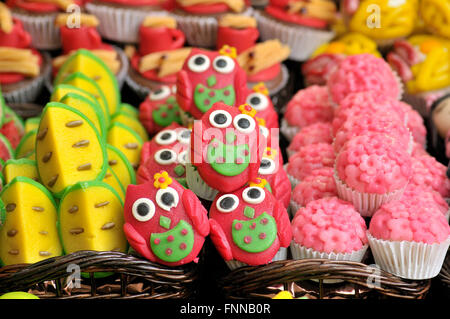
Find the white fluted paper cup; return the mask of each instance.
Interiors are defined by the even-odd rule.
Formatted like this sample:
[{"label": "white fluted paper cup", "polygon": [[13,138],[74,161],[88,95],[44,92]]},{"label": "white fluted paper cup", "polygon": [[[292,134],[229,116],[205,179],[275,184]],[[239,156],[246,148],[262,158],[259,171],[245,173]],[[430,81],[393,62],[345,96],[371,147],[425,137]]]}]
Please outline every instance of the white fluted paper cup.
[{"label": "white fluted paper cup", "polygon": [[86,10],[90,13],[94,15],[99,19],[100,23],[97,28],[99,32],[104,38],[122,43],[138,43],[139,27],[147,16],[156,15],[168,15],[168,12],[162,10],[150,10],[139,6],[133,7],[116,7],[90,2],[86,4]]},{"label": "white fluted paper cup", "polygon": [[272,18],[265,16],[260,10],[255,10],[253,14],[257,21],[261,39],[263,41],[274,39],[278,39],[284,44],[288,45],[291,48],[290,59],[297,61],[306,61],[319,46],[330,41],[336,34],[332,31],[315,29],[299,25],[287,24]]},{"label": "white fluted paper cup", "polygon": [[286,139],[287,139],[290,143],[298,132],[299,132],[300,128],[296,126],[290,126],[285,118],[282,118],[280,127],[280,131]]},{"label": "white fluted paper cup", "polygon": [[[210,48],[216,48],[218,25],[218,18],[213,16],[203,15],[181,14],[177,14],[175,11],[170,14],[176,19],[178,28],[185,34],[186,40],[189,45],[197,47]],[[249,16],[253,14],[253,10],[250,6],[240,14]]]},{"label": "white fluted paper cup", "polygon": [[438,275],[441,269],[447,252],[450,245],[450,235],[443,243],[427,244],[418,242],[400,241],[393,241],[378,239],[367,233],[370,247],[376,263],[383,270],[405,279],[418,280],[429,279]]},{"label": "white fluted paper cup", "polygon": [[60,32],[58,27],[55,24],[55,20],[58,13],[53,13],[38,15],[26,14],[12,10],[12,16],[18,19],[22,22],[24,29],[30,34],[32,41],[32,47],[41,50],[52,50],[59,49],[61,46]]},{"label": "white fluted paper cup", "polygon": [[194,192],[197,196],[209,201],[213,201],[217,194],[218,194],[218,190],[211,187],[203,180],[194,165],[187,161],[186,166],[186,181],[188,188]]},{"label": "white fluted paper cup", "polygon": [[371,217],[380,206],[384,204],[395,200],[399,200],[403,193],[406,186],[404,188],[385,194],[365,193],[357,191],[346,185],[344,181],[341,180],[335,169],[334,173],[334,177],[336,184],[338,196],[339,198],[352,203],[357,211],[364,217]]}]

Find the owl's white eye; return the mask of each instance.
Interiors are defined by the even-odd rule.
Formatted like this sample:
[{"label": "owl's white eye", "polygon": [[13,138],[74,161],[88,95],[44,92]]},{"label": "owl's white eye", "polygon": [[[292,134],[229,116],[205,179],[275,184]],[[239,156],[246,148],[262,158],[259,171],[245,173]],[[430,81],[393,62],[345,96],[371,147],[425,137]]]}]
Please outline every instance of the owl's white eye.
[{"label": "owl's white eye", "polygon": [[241,132],[246,134],[249,133],[253,132],[256,126],[256,123],[253,118],[248,115],[244,114],[239,114],[234,118],[233,123],[236,129]]},{"label": "owl's white eye", "polygon": [[175,85],[173,85],[171,89],[173,94],[176,94],[177,90],[177,86]]},{"label": "owl's white eye", "polygon": [[183,129],[178,132],[178,141],[184,144],[189,144],[190,142],[191,131],[188,129]]},{"label": "owl's white eye", "polygon": [[156,202],[159,207],[169,212],[171,208],[173,208],[177,207],[179,201],[179,197],[177,191],[170,187],[168,187],[164,189],[159,189],[156,194]]},{"label": "owl's white eye", "polygon": [[199,73],[202,72],[206,71],[210,66],[210,60],[206,55],[202,54],[197,54],[193,56],[188,60],[188,67],[191,71]]},{"label": "owl's white eye", "polygon": [[233,71],[235,67],[235,63],[233,59],[227,56],[219,56],[214,59],[213,63],[213,67],[217,72],[226,74],[231,72]]},{"label": "owl's white eye", "polygon": [[185,165],[186,165],[187,157],[187,152],[189,151],[185,150],[178,154],[178,158],[177,159],[180,164]]},{"label": "owl's white eye", "polygon": [[163,165],[169,165],[175,163],[177,159],[177,155],[174,150],[168,149],[163,149],[159,150],[155,153],[154,158],[157,163]]},{"label": "owl's white eye", "polygon": [[256,92],[251,94],[247,97],[246,102],[248,104],[252,107],[257,111],[261,111],[267,108],[269,104],[269,102],[268,97],[261,93]]},{"label": "owl's white eye", "polygon": [[244,201],[250,204],[258,204],[262,202],[265,198],[265,190],[259,187],[248,187],[243,191],[242,196],[244,200]]},{"label": "owl's white eye", "polygon": [[232,117],[228,112],[221,110],[218,110],[214,111],[210,114],[209,119],[211,125],[217,128],[225,128],[229,126],[232,122]]},{"label": "owl's white eye", "polygon": [[221,196],[220,196],[218,200],[216,202],[216,207],[220,212],[227,213],[231,212],[237,208],[239,204],[239,199],[236,195],[232,194],[226,194]]},{"label": "owl's white eye", "polygon": [[154,216],[155,212],[155,206],[152,200],[151,200],[147,198],[140,198],[135,201],[132,207],[132,213],[135,219],[141,222],[145,222],[149,220]]},{"label": "owl's white eye", "polygon": [[163,130],[156,135],[155,138],[156,143],[160,145],[168,145],[174,143],[177,139],[177,135],[176,131],[172,130]]},{"label": "owl's white eye", "polygon": [[260,167],[258,173],[264,175],[268,175],[274,173],[276,166],[275,162],[271,159],[267,158],[263,158],[261,161]]},{"label": "owl's white eye", "polygon": [[269,130],[264,126],[260,125],[259,124],[260,132],[265,138],[268,138],[269,134]]},{"label": "owl's white eye", "polygon": [[151,101],[155,101],[162,100],[170,96],[171,92],[171,89],[167,86],[162,86],[157,89],[153,91],[149,94],[149,98]]}]

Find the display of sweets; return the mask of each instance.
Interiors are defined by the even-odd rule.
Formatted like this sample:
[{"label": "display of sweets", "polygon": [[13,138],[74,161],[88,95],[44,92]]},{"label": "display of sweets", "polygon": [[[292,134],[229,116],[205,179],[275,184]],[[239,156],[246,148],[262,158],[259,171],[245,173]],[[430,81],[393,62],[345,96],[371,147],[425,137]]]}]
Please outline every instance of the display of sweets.
[{"label": "display of sweets", "polygon": [[[367,298],[379,294],[420,299],[446,275],[450,237],[450,128],[448,0],[270,0],[262,6],[246,0],[8,0],[0,3],[0,299],[53,298],[155,298],[206,295],[213,297],[220,291],[226,296],[283,299]],[[81,267],[81,289],[62,282],[61,268],[75,264]],[[382,287],[362,283],[375,262]],[[378,7],[381,21],[367,10]],[[14,287],[3,287],[13,277]],[[440,295],[439,289],[424,297]]]}]

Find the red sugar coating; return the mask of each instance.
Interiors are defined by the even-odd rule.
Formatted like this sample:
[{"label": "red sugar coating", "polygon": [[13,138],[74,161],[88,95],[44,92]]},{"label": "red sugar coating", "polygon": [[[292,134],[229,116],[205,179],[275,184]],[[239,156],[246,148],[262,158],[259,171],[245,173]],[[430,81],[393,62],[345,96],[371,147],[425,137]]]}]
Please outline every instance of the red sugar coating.
[{"label": "red sugar coating", "polygon": [[398,99],[401,93],[401,88],[398,79],[387,62],[370,54],[360,54],[346,57],[330,75],[327,81],[327,85],[332,99],[334,102],[339,104],[348,94],[356,92],[372,91],[377,94],[387,96],[393,98]]},{"label": "red sugar coating", "polygon": [[288,103],[284,117],[290,126],[302,127],[319,122],[331,122],[334,115],[334,111],[329,99],[328,90],[325,86],[320,86],[314,85],[298,91]]},{"label": "red sugar coating", "polygon": [[368,133],[379,133],[390,136],[396,140],[405,150],[408,150],[410,145],[411,137],[410,133],[404,124],[396,118],[383,113],[377,112],[379,113],[364,114],[347,119],[336,133],[333,145],[335,152],[338,153],[347,141],[354,137]]},{"label": "red sugar coating", "polygon": [[372,217],[369,227],[369,231],[372,236],[379,239],[397,241],[410,241],[426,243],[427,244],[440,243],[446,240],[450,234],[450,228],[443,214],[440,213],[438,208],[426,207],[405,201],[392,201],[382,206]]},{"label": "red sugar coating", "polygon": [[365,222],[361,216],[350,203],[346,202],[335,197],[327,197],[309,203],[298,211],[292,222],[293,238],[296,243],[307,248],[311,248],[320,252],[333,253],[349,253],[360,249],[367,243]]},{"label": "red sugar coating", "polygon": [[321,198],[337,196],[337,191],[335,181],[333,176],[334,172],[333,168],[329,167],[323,167],[325,168],[318,169],[311,172],[311,174],[304,178],[294,189],[292,195],[292,200],[298,204],[302,206],[306,206],[310,202]]},{"label": "red sugar coating", "polygon": [[332,125],[328,122],[320,122],[301,128],[299,132],[295,135],[288,148],[291,151],[296,152],[300,150],[300,148],[311,144],[324,143],[331,144],[333,139],[332,134]]},{"label": "red sugar coating", "polygon": [[363,135],[353,138],[347,142],[340,152],[336,159],[336,168],[338,176],[347,186],[359,192],[366,193],[384,194],[403,189],[407,185],[412,173],[411,166],[411,157],[406,151],[399,147],[387,136],[380,134],[374,134],[372,135]]},{"label": "red sugar coating", "polygon": [[316,143],[318,144],[313,144],[303,147],[295,154],[289,158],[289,163],[287,167],[287,173],[292,176],[300,180],[301,180],[310,174],[313,170],[325,167],[333,167],[335,158],[335,154],[333,148],[330,144],[322,143]]},{"label": "red sugar coating", "polygon": [[364,114],[383,113],[388,116],[398,118],[403,123],[407,123],[407,112],[412,108],[407,104],[392,98],[375,93],[377,92],[367,91],[363,92],[351,93],[343,99],[339,105],[335,110],[335,114],[332,125],[333,125],[333,132],[336,133],[345,121],[349,118]]},{"label": "red sugar coating", "polygon": [[430,188],[435,191],[439,193],[444,198],[450,197],[450,181],[446,175],[447,167],[440,163],[433,157],[429,155],[424,155],[420,156],[416,156],[412,158],[412,176],[409,184]]}]

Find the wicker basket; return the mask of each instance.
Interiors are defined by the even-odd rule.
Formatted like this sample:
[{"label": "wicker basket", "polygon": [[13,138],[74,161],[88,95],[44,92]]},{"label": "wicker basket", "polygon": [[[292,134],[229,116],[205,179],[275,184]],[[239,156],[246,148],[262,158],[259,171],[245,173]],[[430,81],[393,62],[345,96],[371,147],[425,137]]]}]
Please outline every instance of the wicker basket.
[{"label": "wicker basket", "polygon": [[[68,255],[46,259],[37,263],[26,265],[11,265],[0,268],[0,294],[12,291],[28,291],[41,298],[74,299],[133,299],[137,298],[142,299],[188,298],[194,296],[197,291],[197,281],[200,265],[191,263],[182,267],[168,267],[154,263],[134,255],[115,252],[80,251]],[[74,264],[84,276],[78,276],[80,285],[76,286],[72,270]],[[108,276],[97,276],[99,274],[112,273]]]},{"label": "wicker basket", "polygon": [[444,262],[443,266],[439,275],[439,277],[444,284],[450,289],[450,251],[449,251]]},{"label": "wicker basket", "polygon": [[[405,280],[374,267],[370,267],[366,264],[346,261],[335,261],[323,259],[305,259],[301,260],[294,260],[276,261],[264,266],[254,267],[247,266],[232,271],[219,282],[226,298],[238,299],[243,298],[271,298],[281,290],[288,290],[297,298],[305,295],[309,298],[326,299],[336,298],[341,299],[348,299],[373,298],[380,299],[390,297],[406,299],[424,299],[430,287],[431,280],[413,281]],[[335,280],[339,283],[324,283],[328,280]]]}]

